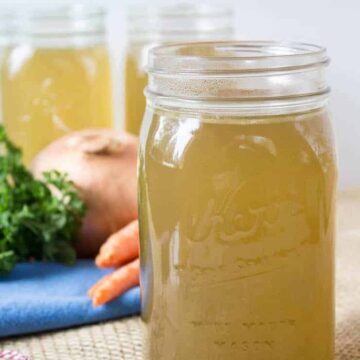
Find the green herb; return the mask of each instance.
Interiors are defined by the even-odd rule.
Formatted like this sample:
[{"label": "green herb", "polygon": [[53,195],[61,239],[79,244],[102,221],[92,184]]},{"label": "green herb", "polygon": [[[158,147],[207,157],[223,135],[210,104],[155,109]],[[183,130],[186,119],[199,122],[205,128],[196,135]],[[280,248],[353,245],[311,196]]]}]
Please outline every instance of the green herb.
[{"label": "green herb", "polygon": [[0,125],[0,273],[9,273],[18,261],[38,260],[59,261],[71,265],[75,260],[75,251],[73,247],[73,241],[80,226],[86,211],[85,206],[72,183],[68,180],[66,175],[55,171],[44,173],[44,181],[35,179],[23,164],[21,150],[10,141],[3,127]]}]

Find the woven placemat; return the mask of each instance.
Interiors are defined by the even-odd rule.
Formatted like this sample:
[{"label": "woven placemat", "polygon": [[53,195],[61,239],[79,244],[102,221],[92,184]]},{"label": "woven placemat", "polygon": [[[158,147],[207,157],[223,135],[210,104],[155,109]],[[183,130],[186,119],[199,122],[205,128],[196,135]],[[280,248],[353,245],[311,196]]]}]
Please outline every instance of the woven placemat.
[{"label": "woven placemat", "polygon": [[[33,360],[84,360],[100,359],[105,360],[141,360],[141,322],[138,317],[62,331],[7,340],[0,342],[0,350],[10,349],[18,351]],[[337,249],[337,302],[336,309],[337,315],[336,360],[360,360],[360,213],[360,191],[343,193],[339,205],[339,219]]]},{"label": "woven placemat", "polygon": [[336,308],[337,324],[336,328],[337,334],[336,340],[337,352],[337,359],[342,360],[360,360],[360,189],[341,193],[338,204],[338,232],[336,254],[337,284],[336,288],[337,292],[337,301]]},{"label": "woven placemat", "polygon": [[112,359],[121,360],[136,360],[141,359],[141,342],[140,319],[136,317],[119,321],[114,321],[96,325],[87,326],[35,336],[24,337],[5,341],[0,344],[1,349],[15,350],[22,354],[29,356],[31,360],[98,360],[108,360]]}]

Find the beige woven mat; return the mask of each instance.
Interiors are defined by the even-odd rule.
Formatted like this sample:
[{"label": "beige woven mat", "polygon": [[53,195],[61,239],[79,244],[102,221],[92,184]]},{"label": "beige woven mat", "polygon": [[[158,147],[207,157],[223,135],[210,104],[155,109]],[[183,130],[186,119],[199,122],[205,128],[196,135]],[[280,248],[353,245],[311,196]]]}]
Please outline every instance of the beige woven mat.
[{"label": "beige woven mat", "polygon": [[[138,317],[112,322],[34,336],[24,337],[0,342],[0,349],[9,349],[16,350],[28,356],[33,360],[73,360],[84,359],[88,360],[97,359],[105,360],[109,359],[124,360],[141,360],[141,348],[140,321]],[[360,360],[360,191],[342,194],[339,204],[339,221],[337,250],[337,360]]]}]

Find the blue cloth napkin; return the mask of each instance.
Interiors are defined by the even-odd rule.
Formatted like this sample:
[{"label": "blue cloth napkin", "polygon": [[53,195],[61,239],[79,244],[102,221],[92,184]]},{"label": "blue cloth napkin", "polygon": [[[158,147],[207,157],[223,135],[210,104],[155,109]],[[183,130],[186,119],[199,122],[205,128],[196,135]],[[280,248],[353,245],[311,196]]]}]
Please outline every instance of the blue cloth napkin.
[{"label": "blue cloth napkin", "polygon": [[97,280],[110,271],[97,269],[91,260],[79,260],[75,266],[70,267],[55,263],[23,263],[16,266],[12,273],[6,276],[0,276],[0,337],[64,328],[76,325],[86,324],[121,317],[138,313],[140,308],[140,297],[139,288],[131,289],[119,298],[104,306],[93,308],[91,301],[87,295],[87,291]]}]

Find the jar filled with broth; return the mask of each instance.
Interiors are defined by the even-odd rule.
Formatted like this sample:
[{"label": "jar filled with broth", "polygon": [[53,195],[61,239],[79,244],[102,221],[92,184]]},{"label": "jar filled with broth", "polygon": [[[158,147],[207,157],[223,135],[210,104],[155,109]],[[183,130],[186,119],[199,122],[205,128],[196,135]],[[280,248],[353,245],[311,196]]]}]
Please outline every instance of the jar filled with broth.
[{"label": "jar filled with broth", "polygon": [[147,108],[141,135],[139,175],[141,255],[142,313],[146,334],[145,359],[250,360],[329,360],[334,358],[334,219],[337,175],[332,131],[327,106],[329,90],[324,71],[328,61],[326,51],[319,46],[297,43],[257,42],[216,42],[161,46],[151,50],[149,60],[149,84],[147,88]]},{"label": "jar filled with broth", "polygon": [[145,68],[148,50],[156,44],[182,41],[211,40],[223,40],[231,38],[234,31],[232,10],[226,7],[220,7],[200,5],[178,4],[178,5],[134,7],[130,9],[127,20],[128,34],[128,43],[125,56],[124,75],[124,97],[125,119],[125,129],[138,136],[140,130],[145,108],[145,97],[143,92],[148,80]]},{"label": "jar filled with broth", "polygon": [[23,149],[26,164],[44,147],[52,141],[70,131],[94,127],[112,127],[113,118],[110,61],[106,43],[105,14],[103,9],[76,5],[62,8],[45,8],[21,12],[14,16],[11,38],[11,45],[7,47],[3,57],[1,73],[2,107],[2,117],[8,132],[12,139]]}]

